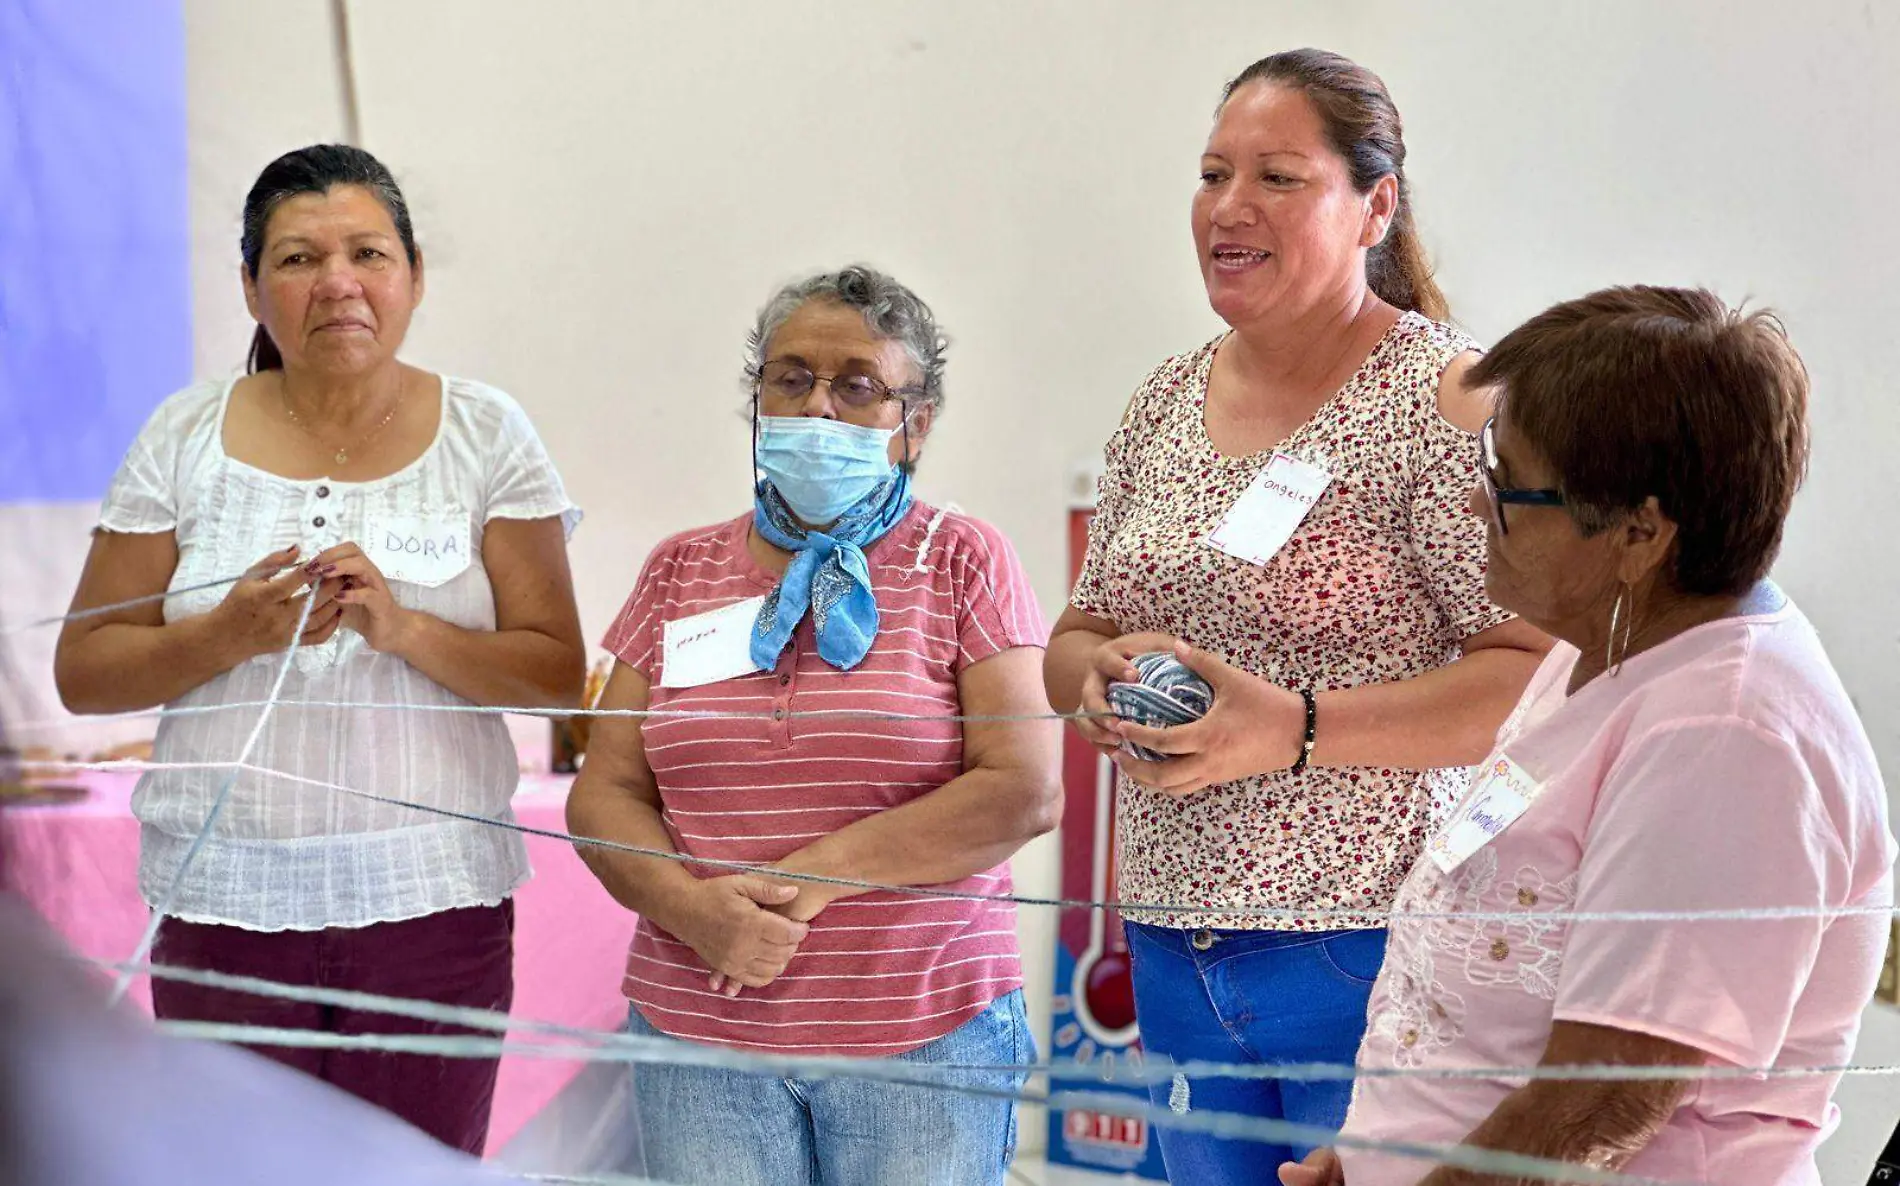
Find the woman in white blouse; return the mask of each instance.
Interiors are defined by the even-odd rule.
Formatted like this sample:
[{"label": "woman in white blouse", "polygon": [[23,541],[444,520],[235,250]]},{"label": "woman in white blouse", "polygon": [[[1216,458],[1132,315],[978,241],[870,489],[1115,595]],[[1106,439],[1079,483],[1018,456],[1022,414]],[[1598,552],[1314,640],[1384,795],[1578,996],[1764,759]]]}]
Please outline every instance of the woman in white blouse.
[{"label": "woman in white blouse", "polygon": [[[408,805],[507,820],[519,765],[499,715],[438,710],[477,705],[571,706],[579,700],[585,659],[564,544],[579,516],[522,409],[500,390],[411,368],[396,357],[424,286],[406,202],[384,165],[360,149],[323,145],[288,153],[266,168],[246,199],[242,243],[245,300],[259,324],[246,377],[198,384],[167,399],[139,435],[109,491],[73,607],[76,611],[174,591],[172,596],[69,622],[56,654],[59,691],[74,712],[107,713],[163,707],[151,769],[132,800],[142,827],[141,893],[163,915],[153,962],[498,1010],[512,1001],[512,892],[529,874],[520,834]],[[264,1052],[398,1113],[444,1142],[479,1154],[485,1139],[496,1063],[362,1052],[266,1048]],[[155,980],[153,1005],[160,1016],[361,1033],[442,1031],[387,1016]],[[190,852],[222,795],[225,801],[198,852]],[[277,704],[264,710],[294,638]]]}]

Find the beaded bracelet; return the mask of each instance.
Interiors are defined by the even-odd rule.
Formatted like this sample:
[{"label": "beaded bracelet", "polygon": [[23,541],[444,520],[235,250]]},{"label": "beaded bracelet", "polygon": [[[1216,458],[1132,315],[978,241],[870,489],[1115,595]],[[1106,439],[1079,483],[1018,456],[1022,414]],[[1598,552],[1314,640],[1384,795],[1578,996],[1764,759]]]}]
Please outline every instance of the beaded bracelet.
[{"label": "beaded bracelet", "polygon": [[1289,768],[1288,773],[1295,775],[1303,773],[1307,768],[1315,746],[1316,737],[1317,707],[1315,694],[1310,690],[1302,690],[1300,694],[1304,703],[1305,715],[1304,732],[1299,756],[1296,762]]}]

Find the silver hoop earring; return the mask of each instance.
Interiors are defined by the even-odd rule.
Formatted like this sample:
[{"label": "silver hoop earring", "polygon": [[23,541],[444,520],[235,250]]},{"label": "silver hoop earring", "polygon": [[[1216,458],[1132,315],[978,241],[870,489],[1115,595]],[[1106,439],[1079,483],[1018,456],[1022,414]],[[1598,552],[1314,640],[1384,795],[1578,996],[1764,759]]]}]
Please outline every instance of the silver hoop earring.
[{"label": "silver hoop earring", "polygon": [[[1634,606],[1630,606],[1626,617],[1625,605],[1633,599],[1633,588],[1627,583],[1623,583],[1613,603],[1609,634],[1606,644],[1606,673],[1613,678],[1618,675],[1625,660],[1634,631]],[[1619,627],[1622,632],[1620,646],[1618,639]]]}]

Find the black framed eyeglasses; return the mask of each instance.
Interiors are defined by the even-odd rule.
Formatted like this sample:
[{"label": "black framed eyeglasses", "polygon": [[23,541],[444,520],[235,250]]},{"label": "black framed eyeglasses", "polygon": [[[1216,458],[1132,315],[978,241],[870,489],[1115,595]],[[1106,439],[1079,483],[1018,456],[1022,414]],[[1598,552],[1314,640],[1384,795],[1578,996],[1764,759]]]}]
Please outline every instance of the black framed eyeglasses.
[{"label": "black framed eyeglasses", "polygon": [[833,400],[856,411],[869,410],[890,399],[902,400],[924,394],[922,387],[891,388],[874,375],[858,372],[849,372],[831,376],[821,376],[801,364],[785,361],[766,362],[756,375],[758,391],[784,404],[801,404],[815,389],[820,382],[827,384]]},{"label": "black framed eyeglasses", "polygon": [[1482,475],[1494,524],[1500,535],[1508,534],[1508,529],[1503,509],[1506,504],[1553,507],[1566,505],[1566,498],[1560,490],[1549,488],[1538,489],[1505,487],[1498,483],[1497,474],[1500,463],[1495,441],[1495,417],[1486,421],[1481,432],[1482,460]]}]

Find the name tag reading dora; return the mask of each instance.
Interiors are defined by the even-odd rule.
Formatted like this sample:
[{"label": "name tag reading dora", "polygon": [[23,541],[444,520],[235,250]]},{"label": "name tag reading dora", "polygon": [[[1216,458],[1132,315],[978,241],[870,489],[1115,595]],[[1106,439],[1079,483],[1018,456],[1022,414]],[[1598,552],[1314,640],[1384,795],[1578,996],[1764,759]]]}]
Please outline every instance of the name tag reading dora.
[{"label": "name tag reading dora", "polygon": [[362,547],[386,578],[427,587],[441,586],[467,569],[471,561],[471,535],[467,516],[385,516],[371,519]]},{"label": "name tag reading dora", "polygon": [[1483,769],[1473,788],[1459,804],[1447,826],[1427,841],[1426,854],[1442,872],[1449,873],[1493,840],[1519,818],[1537,796],[1538,786],[1523,769],[1508,757],[1501,755]]}]

